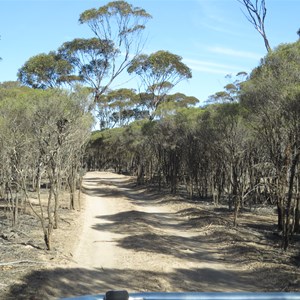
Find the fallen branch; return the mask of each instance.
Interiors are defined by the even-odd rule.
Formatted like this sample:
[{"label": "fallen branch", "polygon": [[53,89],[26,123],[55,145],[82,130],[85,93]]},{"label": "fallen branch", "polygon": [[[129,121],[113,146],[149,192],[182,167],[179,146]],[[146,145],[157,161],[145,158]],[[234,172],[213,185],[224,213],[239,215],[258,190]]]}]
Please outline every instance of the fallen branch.
[{"label": "fallen branch", "polygon": [[44,250],[45,249],[41,247],[34,244],[33,243],[31,240],[26,241],[28,242],[17,243],[24,246],[30,246],[36,249],[40,250]]},{"label": "fallen branch", "polygon": [[63,218],[60,218],[60,220],[70,225],[72,225],[71,222],[70,222]]},{"label": "fallen branch", "polygon": [[25,236],[29,238],[31,238],[28,234],[20,230],[15,229],[11,230],[14,231]]}]

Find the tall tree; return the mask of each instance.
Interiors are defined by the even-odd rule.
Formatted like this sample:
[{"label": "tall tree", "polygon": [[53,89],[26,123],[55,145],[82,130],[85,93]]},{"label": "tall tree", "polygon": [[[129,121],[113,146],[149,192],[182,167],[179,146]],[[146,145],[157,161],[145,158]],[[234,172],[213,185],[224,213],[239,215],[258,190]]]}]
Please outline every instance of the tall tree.
[{"label": "tall tree", "polygon": [[284,249],[288,248],[290,236],[295,229],[299,230],[299,213],[300,206],[299,191],[297,188],[296,178],[300,176],[297,172],[299,167],[300,151],[300,88],[299,84],[300,60],[300,41],[293,44],[282,45],[266,56],[259,67],[255,69],[252,73],[249,81],[243,85],[242,102],[252,113],[250,119],[259,139],[263,146],[268,152],[267,163],[272,166],[269,176],[272,180],[274,188],[274,197],[276,197],[278,205],[278,226],[283,232],[283,240],[282,244]]},{"label": "tall tree", "polygon": [[232,75],[226,75],[225,79],[226,78],[230,80],[230,82],[226,85],[224,86],[224,90],[222,91],[217,92],[214,94],[209,96],[207,102],[208,103],[214,103],[218,102],[222,103],[229,102],[238,102],[239,100],[240,93],[241,87],[242,82],[246,79],[247,73],[245,72],[240,72],[238,73],[237,73],[235,77],[236,77],[234,81],[232,81]]},{"label": "tall tree", "polygon": [[167,115],[174,114],[173,115],[180,111],[181,111],[185,108],[192,107],[199,103],[199,101],[196,97],[190,96],[188,96],[182,93],[174,93],[176,94],[166,95],[165,100],[164,102],[160,104],[157,110],[157,115],[162,117]]},{"label": "tall tree", "polygon": [[[39,220],[42,228],[47,249],[51,249],[51,237],[54,229],[58,227],[60,198],[64,179],[77,177],[82,149],[89,136],[92,123],[91,115],[87,109],[90,100],[85,93],[75,95],[70,93],[55,89],[39,90],[18,86],[14,81],[0,85],[0,167],[0,194],[7,202],[12,214],[12,225],[18,224],[18,214],[23,213],[21,209],[29,205]],[[42,181],[49,184],[48,195],[41,192]]]},{"label": "tall tree", "polygon": [[135,106],[137,96],[134,90],[122,88],[123,89],[113,90],[108,92],[100,96],[96,104],[97,113],[97,117],[99,121],[100,126],[100,130],[102,129],[111,128],[115,126],[122,126],[128,124],[129,121],[133,119],[135,112],[134,108]]},{"label": "tall tree", "polygon": [[153,114],[160,103],[164,101],[167,94],[172,88],[182,80],[191,78],[192,74],[190,68],[183,63],[181,57],[166,51],[161,50],[149,55],[143,54],[133,59],[131,64],[128,68],[128,72],[137,74],[140,78],[143,86],[146,92],[152,95],[152,101],[151,105],[152,113],[149,118],[153,118]]},{"label": "tall tree", "polygon": [[244,5],[247,11],[248,15],[246,13],[245,15],[248,21],[250,22],[263,38],[266,50],[269,52],[272,50],[270,46],[268,38],[265,29],[265,20],[267,12],[267,9],[265,4],[265,0],[256,0],[252,2],[252,0],[239,0],[237,1]]},{"label": "tall tree", "polygon": [[75,66],[80,77],[94,89],[95,101],[105,92],[114,80],[129,64],[132,58],[139,54],[143,45],[142,35],[146,22],[152,17],[145,10],[131,5],[124,1],[113,1],[97,9],[90,9],[85,11],[80,15],[79,22],[82,24],[87,24],[95,36],[89,39],[74,39],[73,41],[64,43],[58,51]]},{"label": "tall tree", "polygon": [[52,88],[60,86],[63,82],[69,82],[74,80],[78,80],[79,78],[71,75],[73,70],[73,66],[68,61],[64,59],[57,53],[52,51],[48,54],[39,54],[30,58],[19,70],[17,75],[20,82],[25,85],[35,88],[41,89]]}]

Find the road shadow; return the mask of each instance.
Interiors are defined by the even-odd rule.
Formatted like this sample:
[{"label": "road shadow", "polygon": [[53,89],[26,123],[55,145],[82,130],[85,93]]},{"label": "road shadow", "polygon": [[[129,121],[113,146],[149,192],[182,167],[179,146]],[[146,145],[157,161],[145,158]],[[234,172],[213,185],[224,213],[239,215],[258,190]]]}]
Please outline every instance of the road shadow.
[{"label": "road shadow", "polygon": [[[110,232],[126,236],[115,240],[116,244],[121,248],[152,253],[162,254],[189,261],[196,261],[209,263],[220,262],[225,265],[231,263],[241,263],[252,261],[262,262],[270,254],[270,262],[278,253],[272,253],[273,249],[266,249],[269,245],[274,246],[274,240],[270,231],[273,227],[266,226],[262,228],[264,232],[256,236],[251,232],[245,231],[246,224],[239,228],[232,228],[232,213],[228,210],[221,210],[217,208],[200,208],[196,206],[179,210],[173,213],[151,212],[153,213],[135,210],[130,210],[110,215],[102,215],[95,217],[100,220],[91,228],[104,232]],[[161,194],[156,191],[149,193],[143,188],[132,186],[132,182],[125,179],[104,178],[106,179],[92,178],[91,180],[97,182],[97,187],[85,191],[90,195],[109,197],[122,197],[138,206],[155,206],[164,205],[172,200],[171,196]],[[172,197],[175,202],[185,202],[179,197]],[[254,225],[249,229],[254,230],[259,229]],[[259,246],[263,247],[262,251]]]},{"label": "road shadow", "polygon": [[[106,269],[62,268],[57,268],[38,271],[33,271],[24,278],[22,283],[17,283],[10,288],[5,299],[34,300],[54,299],[74,296],[102,294],[109,290],[116,290],[125,289],[131,292],[159,292],[198,291],[196,292],[253,291],[261,292],[268,291],[280,291],[284,288],[285,282],[278,283],[268,279],[266,275],[272,274],[273,270],[264,268],[258,269],[254,271],[244,271],[234,272],[226,269],[218,270],[211,268],[176,269],[172,272],[167,273],[163,273],[156,271],[152,271],[128,269]],[[282,269],[282,276],[287,276],[286,271]],[[290,291],[297,290],[296,287],[290,286]],[[261,278],[262,274],[265,278]]]},{"label": "road shadow", "polygon": [[117,233],[126,233],[130,234],[134,233],[141,232],[141,229],[146,229],[146,231],[150,231],[154,229],[169,230],[173,229],[173,230],[181,228],[181,229],[188,228],[188,223],[184,228],[184,222],[178,218],[175,213],[171,213],[155,212],[152,213],[135,210],[129,210],[110,215],[103,215],[95,217],[101,220],[110,221],[110,223],[105,222],[105,224],[101,223],[96,224],[93,228],[97,230],[106,231],[111,231]]},{"label": "road shadow", "polygon": [[[123,235],[114,240],[117,246],[126,249],[154,254],[166,255],[173,259],[181,259],[191,262],[199,262],[198,266],[204,263],[209,266],[215,264],[225,268],[229,266],[240,270],[215,269],[211,268],[187,269],[178,269],[170,273],[151,272],[136,270],[104,270],[108,278],[104,278],[101,270],[91,276],[100,276],[101,280],[97,281],[101,287],[99,291],[104,292],[108,289],[115,288],[114,284],[122,284],[118,288],[136,291],[162,291],[172,285],[172,291],[221,291],[225,290],[232,291],[240,290],[259,291],[278,291],[289,289],[290,268],[285,257],[280,260],[280,254],[275,246],[272,236],[272,225],[257,226],[254,220],[251,224],[247,215],[239,214],[243,222],[236,228],[232,227],[232,212],[225,208],[207,206],[193,200],[188,201],[180,196],[173,196],[166,193],[137,186],[126,178],[110,178],[89,178],[87,184],[94,184],[84,190],[87,194],[97,197],[122,197],[124,201],[130,201],[137,210],[130,210],[108,215],[97,215],[99,221],[91,228],[104,232],[110,232]],[[193,204],[191,208],[180,209],[171,213],[139,211],[139,207],[156,207],[171,204],[179,204],[187,202]],[[251,271],[240,271],[242,265],[248,266],[251,262]],[[274,268],[261,268],[266,263],[274,263]],[[109,286],[111,276],[117,279]],[[279,264],[283,269],[275,270]],[[96,289],[95,292],[87,291],[86,293],[97,293]],[[123,281],[123,276],[129,278]],[[178,208],[186,206],[176,205]]]},{"label": "road shadow", "polygon": [[197,260],[203,262],[213,262],[221,259],[218,244],[226,239],[233,240],[235,236],[229,237],[229,232],[226,236],[222,233],[213,232],[204,234],[197,234],[197,232],[193,232],[192,236],[181,236],[180,232],[186,235],[187,230],[195,229],[189,220],[181,220],[176,213],[150,213],[133,210],[110,215],[98,216],[97,219],[105,221],[96,224],[91,228],[104,232],[109,232],[126,235],[126,236],[115,241],[119,247],[132,250],[153,253],[164,254],[191,261]]},{"label": "road shadow", "polygon": [[[137,205],[151,205],[155,203],[158,204],[157,200],[161,200],[162,196],[168,194],[167,192],[159,191],[155,189],[148,188],[144,186],[140,186],[136,184],[136,180],[132,177],[121,177],[116,178],[110,177],[102,179],[97,177],[83,178],[83,192],[91,196],[113,197],[124,196],[131,200],[137,201]],[[150,201],[154,201],[151,204]]]},{"label": "road shadow", "polygon": [[130,188],[136,186],[134,178],[130,177],[123,177],[121,176],[117,178],[111,177],[112,178],[108,177],[104,178],[94,177],[83,178],[83,184],[103,185],[115,186],[121,188]]}]

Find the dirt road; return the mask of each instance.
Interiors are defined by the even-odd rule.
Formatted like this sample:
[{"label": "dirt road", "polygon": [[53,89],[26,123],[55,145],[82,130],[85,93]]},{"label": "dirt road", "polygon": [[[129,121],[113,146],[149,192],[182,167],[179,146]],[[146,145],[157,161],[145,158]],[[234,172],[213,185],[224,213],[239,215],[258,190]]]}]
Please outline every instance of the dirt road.
[{"label": "dirt road", "polygon": [[222,252],[218,251],[218,244],[205,243],[205,233],[203,229],[193,228],[184,215],[177,212],[192,209],[190,206],[167,201],[160,197],[132,187],[132,183],[128,181],[128,177],[111,173],[99,172],[87,173],[84,182],[86,197],[85,221],[77,249],[74,254],[75,267],[94,275],[80,280],[80,285],[86,287],[92,282],[95,289],[88,292],[104,292],[108,289],[126,289],[132,291],[252,291],[257,289],[249,280],[248,275],[241,267],[228,264],[224,261]]}]

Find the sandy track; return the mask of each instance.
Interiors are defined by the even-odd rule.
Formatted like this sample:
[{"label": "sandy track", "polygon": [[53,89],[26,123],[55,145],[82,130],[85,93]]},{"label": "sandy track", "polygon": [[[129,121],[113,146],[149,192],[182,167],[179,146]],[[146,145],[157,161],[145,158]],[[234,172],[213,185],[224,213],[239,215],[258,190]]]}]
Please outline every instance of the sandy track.
[{"label": "sandy track", "polygon": [[[245,276],[241,275],[244,270],[224,263],[222,255],[215,246],[203,244],[203,239],[198,240],[199,233],[196,228],[188,228],[176,213],[176,207],[170,204],[164,204],[148,197],[144,192],[137,189],[132,189],[127,177],[107,172],[90,172],[85,176],[84,185],[86,196],[86,204],[83,229],[77,248],[74,254],[75,267],[82,269],[95,271],[95,280],[99,282],[99,290],[104,293],[107,288],[118,289],[123,288],[134,291],[250,291],[255,289],[250,283]],[[109,278],[110,285],[108,286],[105,277]]]},{"label": "sandy track", "polygon": [[[86,194],[86,205],[84,213],[84,224],[77,248],[74,254],[74,259],[78,266],[91,269],[100,268],[111,268],[116,267],[116,257],[118,256],[116,252],[116,242],[117,238],[121,238],[123,234],[120,234],[98,230],[96,227],[111,223],[110,221],[106,221],[102,219],[103,216],[113,214],[126,208],[118,206],[118,200],[110,197],[101,197],[94,191],[105,187],[105,185],[100,185],[96,176],[100,175],[96,173],[90,173],[85,177],[84,186]],[[103,177],[108,175],[111,175],[102,173]]]}]

